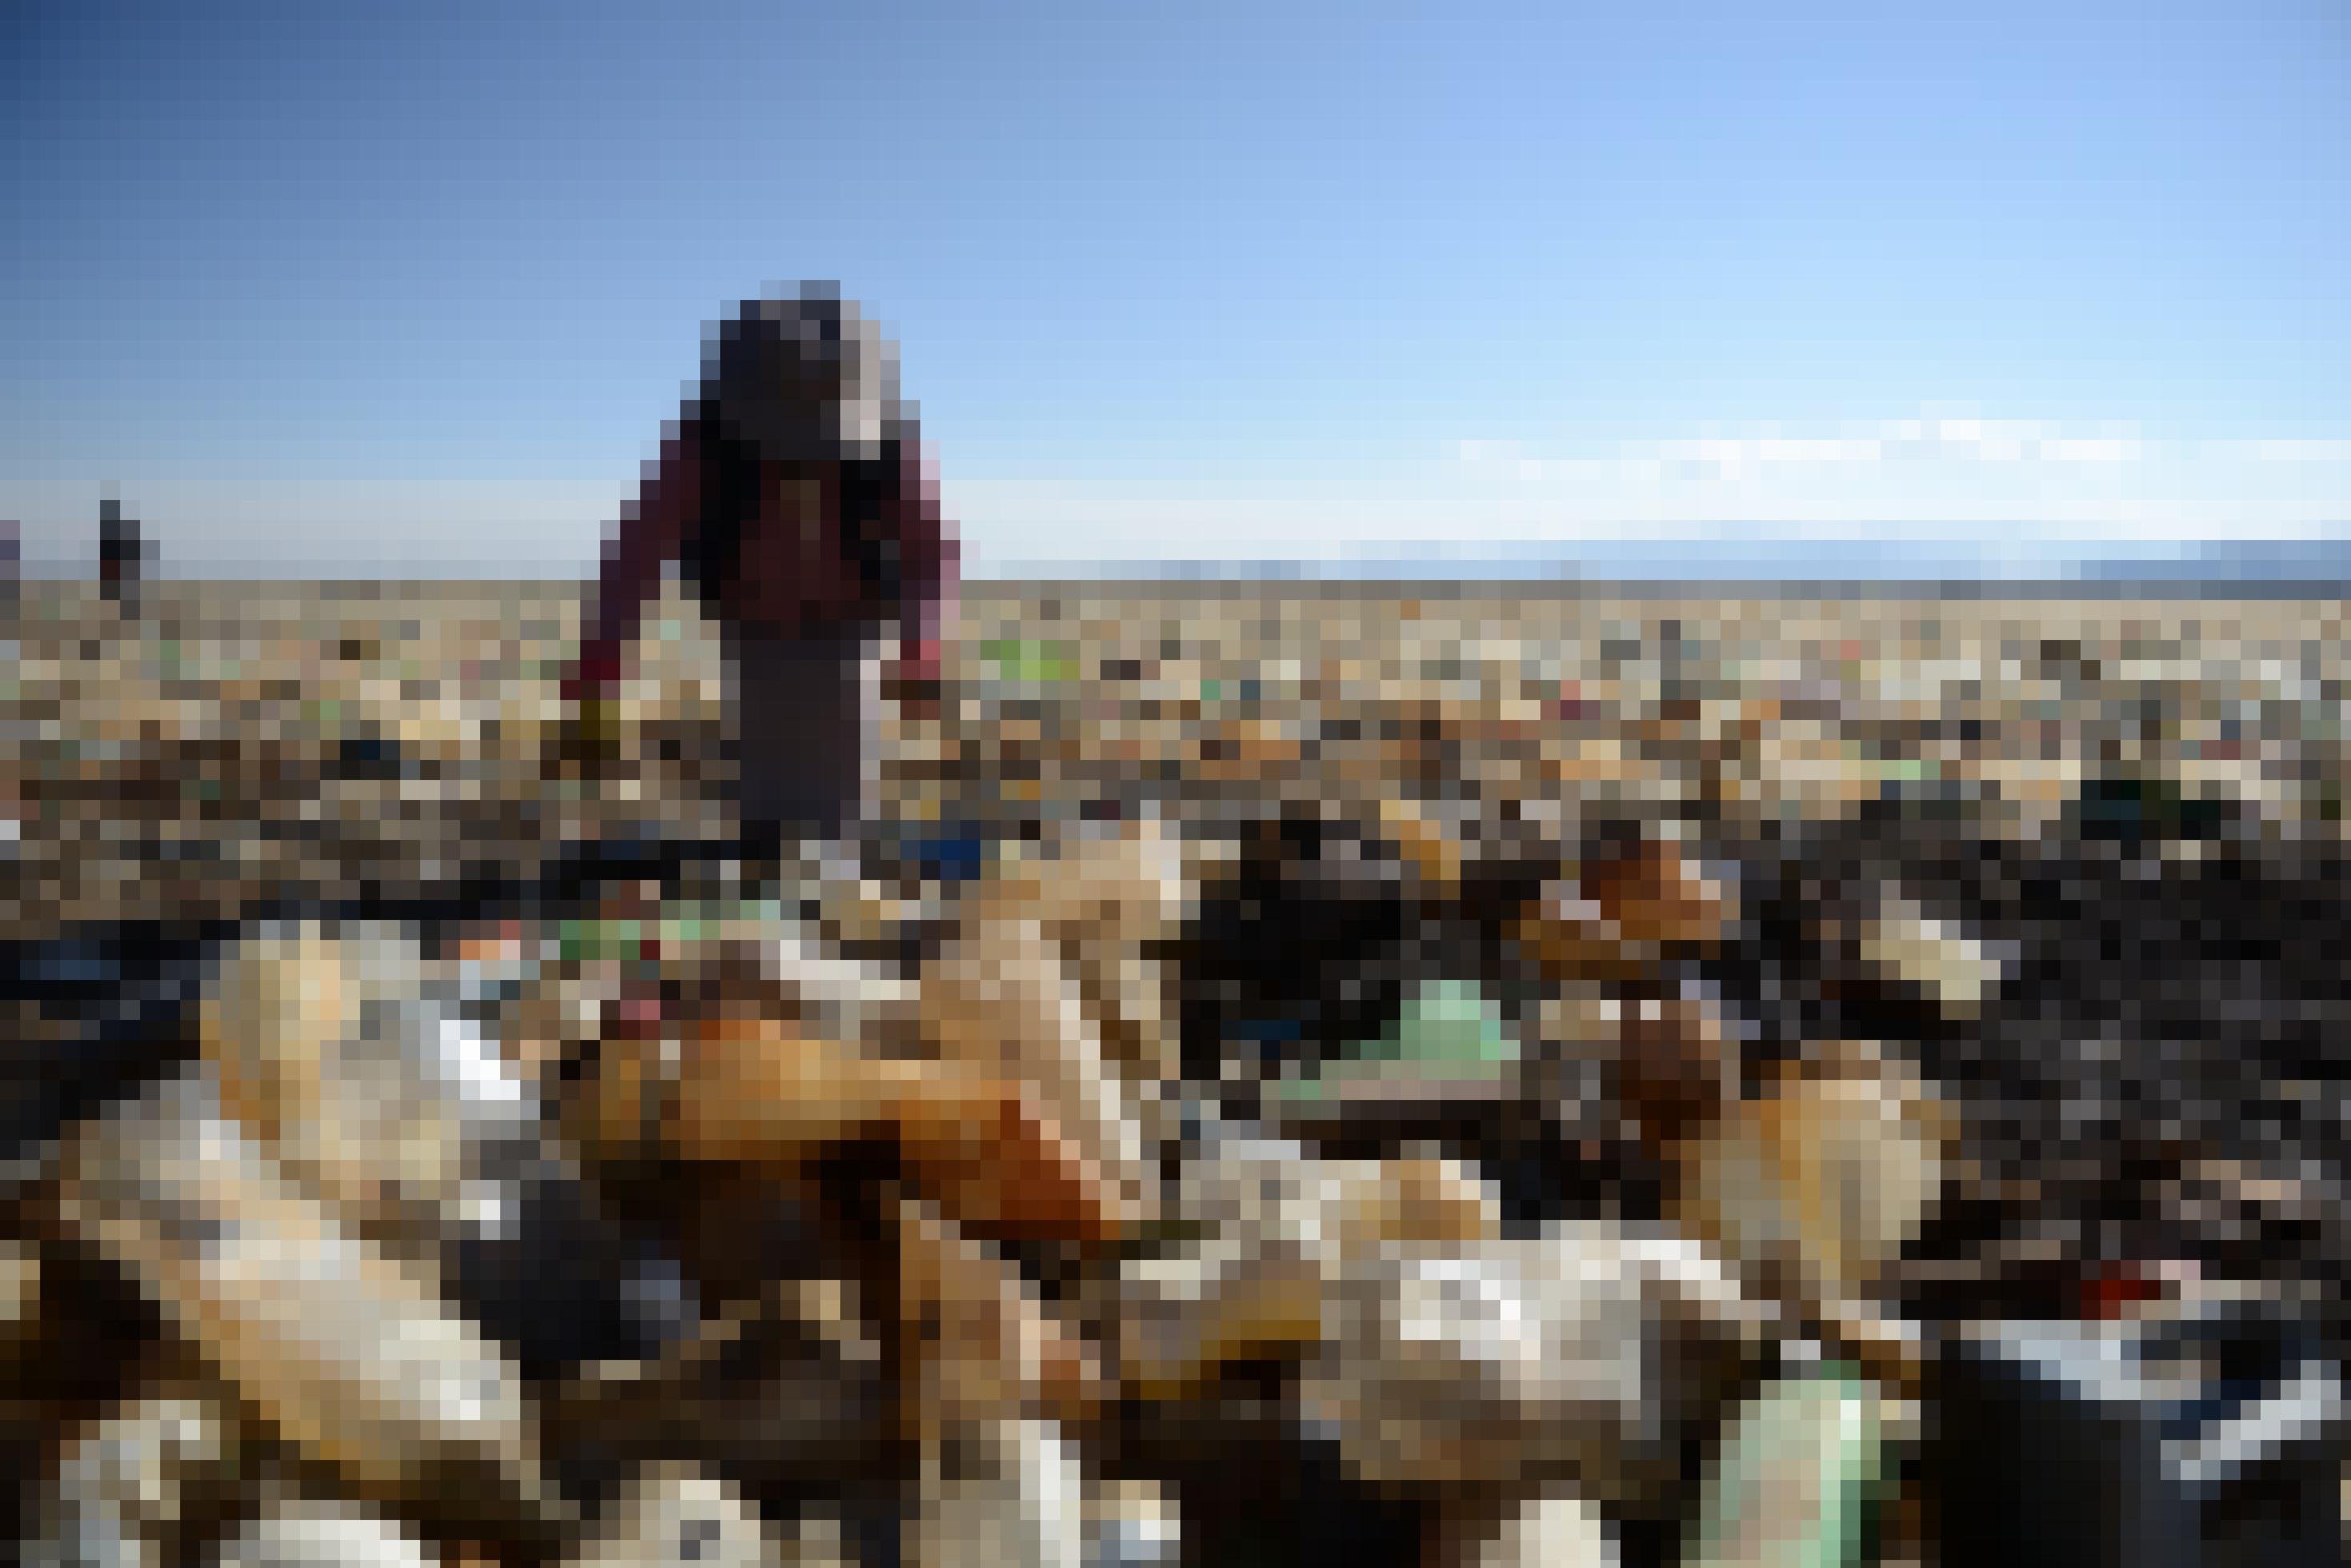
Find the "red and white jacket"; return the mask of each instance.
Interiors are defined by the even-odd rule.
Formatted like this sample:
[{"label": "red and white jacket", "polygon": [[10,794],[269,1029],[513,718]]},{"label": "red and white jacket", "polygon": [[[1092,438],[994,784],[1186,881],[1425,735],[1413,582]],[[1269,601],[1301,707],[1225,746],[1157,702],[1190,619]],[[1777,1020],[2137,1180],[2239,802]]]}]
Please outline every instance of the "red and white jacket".
[{"label": "red and white jacket", "polygon": [[[866,544],[896,553],[895,583],[879,584],[861,566],[842,526],[837,469],[820,467],[812,516],[801,486],[780,483],[761,487],[739,521],[740,546],[733,572],[702,586],[705,602],[738,632],[786,639],[863,627],[897,633],[896,677],[913,680],[936,680],[946,624],[959,582],[959,551],[941,509],[936,473],[917,439],[902,443],[900,483]],[[633,505],[624,508],[616,538],[609,541],[586,620],[579,661],[564,684],[567,700],[609,696],[620,678],[623,651],[639,628],[646,605],[658,592],[665,566],[695,556],[705,531],[710,468],[702,431],[692,422],[664,441]]]}]

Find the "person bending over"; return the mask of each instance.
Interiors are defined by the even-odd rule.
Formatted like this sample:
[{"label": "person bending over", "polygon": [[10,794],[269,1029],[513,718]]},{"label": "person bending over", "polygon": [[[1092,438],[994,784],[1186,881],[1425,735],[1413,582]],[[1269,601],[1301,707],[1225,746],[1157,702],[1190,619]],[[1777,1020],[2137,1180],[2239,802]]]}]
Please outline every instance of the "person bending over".
[{"label": "person bending over", "polygon": [[[794,840],[834,852],[850,850],[875,806],[879,701],[892,699],[918,712],[936,702],[941,640],[958,580],[957,548],[944,516],[913,407],[898,398],[895,347],[830,285],[804,285],[797,297],[752,299],[718,325],[706,354],[699,398],[689,400],[607,551],[564,693],[575,714],[574,747],[602,765],[618,760],[617,694],[623,654],[672,562],[696,592],[736,671],[739,815],[749,856],[778,855]],[[885,668],[881,644],[896,644]]]}]

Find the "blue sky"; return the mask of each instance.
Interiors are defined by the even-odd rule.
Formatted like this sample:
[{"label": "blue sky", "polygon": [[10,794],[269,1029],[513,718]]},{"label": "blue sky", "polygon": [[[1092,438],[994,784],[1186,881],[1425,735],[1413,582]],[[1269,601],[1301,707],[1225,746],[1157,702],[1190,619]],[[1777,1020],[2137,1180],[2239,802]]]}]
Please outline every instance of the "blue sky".
[{"label": "blue sky", "polygon": [[975,564],[1324,556],[1403,545],[1715,535],[1750,524],[1808,535],[2124,539],[2297,535],[2351,517],[2351,8],[2257,3],[2199,6],[1296,5],[453,6],[15,5],[1,22],[0,515],[22,518],[31,556],[84,555],[110,483],[190,569],[576,571],[590,556],[698,361],[703,324],[730,300],[779,280],[838,277],[893,327]]}]

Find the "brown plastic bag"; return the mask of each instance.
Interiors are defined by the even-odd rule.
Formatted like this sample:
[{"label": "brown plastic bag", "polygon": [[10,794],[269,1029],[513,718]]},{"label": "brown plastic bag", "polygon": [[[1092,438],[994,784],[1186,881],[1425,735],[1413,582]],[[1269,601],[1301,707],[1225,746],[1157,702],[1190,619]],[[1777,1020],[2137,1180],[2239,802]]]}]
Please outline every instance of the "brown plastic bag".
[{"label": "brown plastic bag", "polygon": [[915,1184],[960,1221],[992,1235],[1098,1240],[1109,1234],[1113,1220],[1098,1178],[1040,1097],[1017,1078],[960,1064],[881,1056],[839,1041],[812,1036],[779,1021],[721,1016],[692,1023],[675,1039],[649,1035],[605,1039],[595,1072],[567,1110],[566,1127],[590,1155],[610,1160],[658,1156],[695,1162],[740,1164],[789,1173],[842,1143],[882,1138],[898,1147]]}]

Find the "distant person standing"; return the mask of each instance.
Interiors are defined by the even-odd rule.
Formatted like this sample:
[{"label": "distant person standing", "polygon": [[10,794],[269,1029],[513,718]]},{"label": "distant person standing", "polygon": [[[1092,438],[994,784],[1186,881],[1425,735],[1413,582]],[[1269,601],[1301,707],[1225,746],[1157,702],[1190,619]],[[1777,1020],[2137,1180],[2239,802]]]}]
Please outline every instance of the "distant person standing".
[{"label": "distant person standing", "polygon": [[135,610],[148,553],[137,522],[124,515],[119,501],[107,498],[100,503],[99,535],[99,579],[101,597],[107,603]]},{"label": "distant person standing", "polygon": [[[576,706],[575,752],[606,762],[617,753],[617,691],[623,654],[668,564],[676,562],[719,629],[737,677],[740,817],[755,854],[779,849],[786,837],[833,843],[856,836],[874,805],[879,699],[935,702],[944,623],[957,583],[957,561],[911,407],[899,400],[894,347],[830,286],[808,285],[796,298],[747,301],[715,333],[697,400],[690,400],[607,552],[565,695]],[[894,638],[897,656],[881,670],[877,646]]]}]

